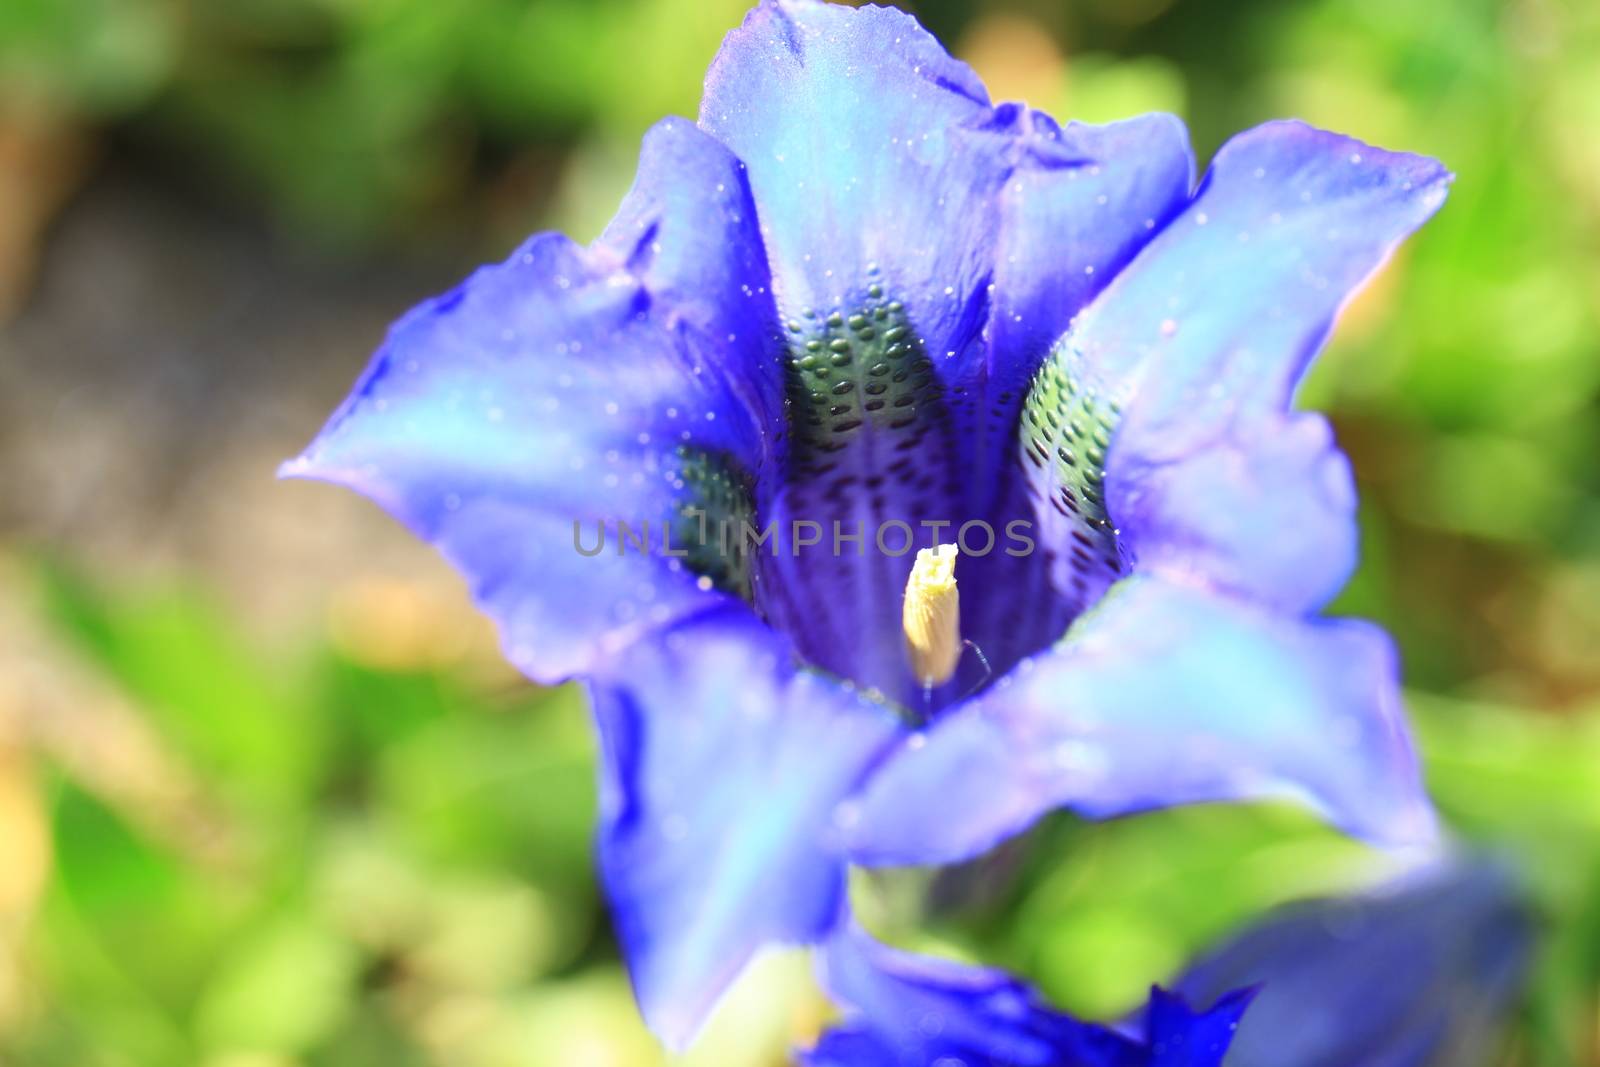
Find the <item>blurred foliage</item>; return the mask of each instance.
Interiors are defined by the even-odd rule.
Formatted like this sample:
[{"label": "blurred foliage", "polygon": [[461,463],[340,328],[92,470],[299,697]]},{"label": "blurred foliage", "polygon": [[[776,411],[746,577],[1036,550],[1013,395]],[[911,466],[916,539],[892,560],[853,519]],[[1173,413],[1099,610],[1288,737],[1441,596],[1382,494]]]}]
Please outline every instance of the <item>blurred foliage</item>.
[{"label": "blurred foliage", "polygon": [[129,135],[197,168],[200,179],[221,177],[268,202],[286,222],[324,242],[367,241],[391,232],[432,231],[424,216],[463,209],[497,178],[511,186],[541,181],[552,160],[581,134],[633,141],[662,113],[695,113],[698,83],[684,73],[704,69],[725,31],[742,17],[744,0],[476,0],[448,5],[426,0],[19,0],[0,15],[0,83],[29,105],[89,122],[127,116]]},{"label": "blurred foliage", "polygon": [[[591,869],[594,751],[579,693],[536,689],[407,647],[383,652],[383,613],[305,625],[292,648],[265,641],[212,591],[203,566],[155,584],[111,578],[69,550],[0,571],[0,595],[39,637],[73,720],[0,729],[0,1062],[65,1067],[647,1064],[661,1061],[632,1008]],[[1235,129],[1284,114],[1444,159],[1459,175],[1449,205],[1349,309],[1304,398],[1331,413],[1363,483],[1364,566],[1338,608],[1380,618],[1400,640],[1431,784],[1449,824],[1466,839],[1516,857],[1548,922],[1537,983],[1503,1062],[1531,1067],[1600,1063],[1600,250],[1600,9],[1592,0],[1296,0],[1008,0],[925,0],[918,12],[1004,96],[1091,121],[1157,108],[1184,114],[1203,158]],[[285,242],[361,258],[448,241],[493,256],[538,224],[594,233],[628,183],[638,135],[661,114],[695,112],[700,74],[744,0],[12,0],[0,8],[0,150],[40,153],[86,142],[158,172],[175,187],[271,220]],[[903,941],[1016,967],[1075,1010],[1114,1015],[1204,945],[1278,901],[1370,882],[1394,863],[1278,808],[1200,808],[1096,825],[1062,817],[969,868],[860,876],[854,894],[870,923]],[[744,985],[689,1063],[774,1064],[822,1019],[802,961],[780,959]],[[60,167],[0,167],[0,215],[58,210],[59,197],[15,194],[13,180],[63,185]]]},{"label": "blurred foliage", "polygon": [[[47,1065],[318,1065],[660,1063],[664,1057],[638,1021],[604,918],[589,850],[595,823],[593,742],[579,690],[472,684],[445,671],[365,663],[328,642],[284,662],[250,648],[201,590],[185,586],[114,595],[58,562],[35,562],[7,588],[73,652],[130,698],[173,790],[170,803],[154,803],[89,773],[60,748],[45,744],[27,763],[42,804],[33,813],[49,842],[50,874],[36,896],[8,914],[0,891],[0,924],[27,919],[10,964],[25,973],[13,1003],[0,997],[0,1062]],[[796,1002],[820,1019],[803,960],[779,959],[759,971],[687,1064],[782,1063],[794,1033]],[[0,760],[0,802],[8,774],[22,771]]]}]

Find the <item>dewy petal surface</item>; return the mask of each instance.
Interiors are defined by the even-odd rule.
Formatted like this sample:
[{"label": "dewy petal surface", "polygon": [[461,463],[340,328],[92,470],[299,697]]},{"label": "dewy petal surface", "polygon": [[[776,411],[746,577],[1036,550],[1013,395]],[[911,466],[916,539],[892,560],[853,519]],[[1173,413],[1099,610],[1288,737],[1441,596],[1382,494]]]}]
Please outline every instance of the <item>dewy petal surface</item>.
[{"label": "dewy petal surface", "polygon": [[[1334,441],[1331,427],[1320,414],[1247,415],[1236,419],[1221,438],[1181,458],[1145,466],[1125,461],[1135,472],[1119,482],[1114,475],[1107,484],[1114,515],[1142,571],[1246,593],[1290,611],[1320,604],[1345,583],[1357,560],[1356,490],[1350,465]],[[1113,471],[1124,467],[1113,451]]]},{"label": "dewy petal surface", "polygon": [[976,855],[1057,806],[1100,817],[1183,803],[1261,798],[1302,800],[1348,831],[1378,841],[1410,844],[1430,839],[1434,826],[1402,719],[1393,648],[1379,629],[1356,621],[1295,619],[1234,599],[1146,576],[1124,580],[1056,646],[906,744],[876,775],[853,814],[853,857],[870,865],[948,862]]},{"label": "dewy petal surface", "polygon": [[[340,483],[367,495],[440,549],[466,575],[481,606],[497,621],[510,659],[536,679],[550,681],[590,668],[604,651],[728,598],[700,587],[695,572],[662,551],[663,530],[672,526],[673,551],[682,551],[681,515],[706,467],[760,470],[781,404],[765,263],[743,170],[727,150],[687,122],[668,119],[646,137],[637,182],[614,223],[588,251],[555,234],[534,237],[501,265],[483,268],[451,293],[418,307],[395,326],[351,396],[304,455],[286,465],[283,473]],[[649,526],[650,552],[620,555],[615,522]],[[601,523],[613,535],[593,558],[578,552],[595,547]]]},{"label": "dewy petal surface", "polygon": [[1317,422],[1285,417],[1296,384],[1354,290],[1443,202],[1450,176],[1435,160],[1385,151],[1295,122],[1273,122],[1237,136],[1219,151],[1196,198],[1083,314],[1062,344],[1072,373],[1125,403],[1107,463],[1106,492],[1111,516],[1143,568],[1201,574],[1210,583],[1298,611],[1320,606],[1346,581],[1355,560],[1354,498],[1345,464]]},{"label": "dewy petal surface", "polygon": [[[1020,395],[1044,353],[1069,328],[1071,321],[1187,203],[1194,183],[1194,163],[1185,126],[1172,114],[1149,114],[1101,126],[1069,121],[1063,129],[1037,111],[1029,119],[1032,136],[1020,142],[1016,164],[1001,192],[992,307],[988,326],[989,376],[999,391]],[[1014,435],[1014,427],[1008,423],[1003,430]]]},{"label": "dewy petal surface", "polygon": [[693,620],[659,639],[640,643],[612,662],[591,686],[603,747],[601,865],[642,1012],[656,1034],[677,1047],[688,1041],[720,994],[757,950],[770,944],[814,942],[834,926],[843,905],[844,863],[835,810],[899,733],[900,722],[888,709],[823,676],[796,668],[791,645],[741,606]]}]

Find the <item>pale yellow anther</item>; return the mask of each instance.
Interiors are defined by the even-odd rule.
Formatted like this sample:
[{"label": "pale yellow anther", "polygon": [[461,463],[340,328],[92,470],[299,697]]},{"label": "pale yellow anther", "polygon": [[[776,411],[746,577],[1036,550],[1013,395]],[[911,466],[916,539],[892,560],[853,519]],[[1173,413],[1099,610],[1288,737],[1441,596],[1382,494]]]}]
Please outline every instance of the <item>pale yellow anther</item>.
[{"label": "pale yellow anther", "polygon": [[924,686],[941,685],[954,675],[962,654],[957,583],[954,572],[958,552],[956,544],[942,544],[933,549],[919,549],[907,582],[903,605],[903,627],[913,675]]}]

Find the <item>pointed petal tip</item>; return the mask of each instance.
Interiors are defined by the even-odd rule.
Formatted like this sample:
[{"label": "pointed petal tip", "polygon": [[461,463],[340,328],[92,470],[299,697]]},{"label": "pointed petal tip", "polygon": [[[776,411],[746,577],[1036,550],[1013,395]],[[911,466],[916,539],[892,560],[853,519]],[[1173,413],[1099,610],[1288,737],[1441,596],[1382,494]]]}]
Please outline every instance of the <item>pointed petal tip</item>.
[{"label": "pointed petal tip", "polygon": [[1223,161],[1233,152],[1246,151],[1252,146],[1267,140],[1282,140],[1329,146],[1337,145],[1353,166],[1380,164],[1397,174],[1401,191],[1412,194],[1431,210],[1441,203],[1456,175],[1437,158],[1417,153],[1387,149],[1357,137],[1320,127],[1298,118],[1271,120],[1236,134],[1217,152],[1217,162]]},{"label": "pointed petal tip", "polygon": [[636,990],[636,995],[646,1026],[668,1052],[675,1057],[686,1053],[704,1027],[704,1020],[699,1015],[684,1011],[679,1005],[658,1003],[655,998],[647,999],[643,992]]},{"label": "pointed petal tip", "polygon": [[1264,983],[1257,982],[1234,990],[1226,994],[1217,1001],[1212,1010],[1224,1009],[1231,1013],[1242,1015],[1259,995],[1264,987]]},{"label": "pointed petal tip", "polygon": [[314,469],[308,454],[303,453],[283,461],[276,468],[275,477],[280,480],[296,480],[309,479],[315,477]]},{"label": "pointed petal tip", "polygon": [[276,480],[317,481],[349,488],[375,499],[371,490],[348,470],[342,471],[335,465],[328,464],[324,457],[318,455],[317,445],[313,443],[307,450],[280,463],[275,472]]},{"label": "pointed petal tip", "polygon": [[[1107,130],[1132,130],[1144,127],[1164,127],[1166,132],[1176,138],[1187,148],[1190,144],[1189,130],[1184,119],[1175,113],[1163,111],[1147,111],[1130,115],[1101,124]],[[1068,127],[1084,127],[1095,125],[1072,119],[1067,123]]]},{"label": "pointed petal tip", "polygon": [[1167,988],[1159,984],[1151,984],[1149,991],[1149,1008],[1156,1010],[1176,1010],[1187,1016],[1214,1016],[1236,1020],[1241,1017],[1264,987],[1259,982],[1230,990],[1202,1008],[1193,1003],[1179,991]]},{"label": "pointed petal tip", "polygon": [[1410,809],[1401,814],[1375,839],[1378,844],[1397,857],[1408,861],[1433,862],[1449,852],[1450,845],[1436,812],[1425,796],[1419,796]]},{"label": "pointed petal tip", "polygon": [[[1403,753],[1385,773],[1385,779],[1376,787],[1381,791],[1364,810],[1345,809],[1342,816],[1328,805],[1325,798],[1311,802],[1311,808],[1345,833],[1388,855],[1404,866],[1430,862],[1449,852],[1450,841],[1417,770],[1417,757],[1407,740]],[[1395,724],[1400,731],[1408,730],[1403,719]]]},{"label": "pointed petal tip", "polygon": [[[1414,781],[1406,785],[1391,783],[1385,788],[1392,791],[1387,802],[1379,801],[1372,809],[1360,813],[1344,812],[1342,818],[1323,800],[1313,800],[1308,804],[1312,810],[1342,832],[1380,851],[1401,867],[1427,866],[1450,852],[1452,844],[1421,782]],[[1292,798],[1301,803],[1308,802],[1304,795],[1296,795]]]}]

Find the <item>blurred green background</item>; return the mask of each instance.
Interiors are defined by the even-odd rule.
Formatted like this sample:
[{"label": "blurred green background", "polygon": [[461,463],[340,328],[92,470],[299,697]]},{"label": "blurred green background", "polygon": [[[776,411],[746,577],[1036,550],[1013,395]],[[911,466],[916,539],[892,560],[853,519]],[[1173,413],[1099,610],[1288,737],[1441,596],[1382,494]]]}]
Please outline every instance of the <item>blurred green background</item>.
[{"label": "blurred green background", "polygon": [[[7,0],[0,9],[0,1063],[45,1067],[643,1066],[663,1059],[636,1020],[591,866],[593,744],[579,693],[530,687],[505,669],[453,576],[370,506],[334,489],[272,480],[343,393],[392,317],[539,227],[594,235],[629,183],[640,133],[662,113],[694,114],[701,73],[744,0]],[[1495,1062],[1530,1067],[1600,1064],[1600,58],[1600,7],[1591,0],[966,0],[926,0],[915,11],[1003,97],[1092,121],[1166,108],[1187,118],[1202,160],[1233,130],[1286,114],[1445,160],[1460,176],[1448,206],[1350,308],[1305,397],[1332,413],[1363,484],[1364,566],[1339,608],[1380,618],[1399,638],[1433,791],[1454,827],[1523,863],[1549,929],[1529,1000]],[[1016,967],[1070,1009],[1113,1015],[1201,947],[1278,901],[1368,883],[1393,863],[1280,808],[1193,809],[1093,826],[1062,817],[968,869],[858,877],[862,914],[901,941]],[[688,1063],[774,1066],[826,1018],[802,957],[776,956],[743,982]]]}]

